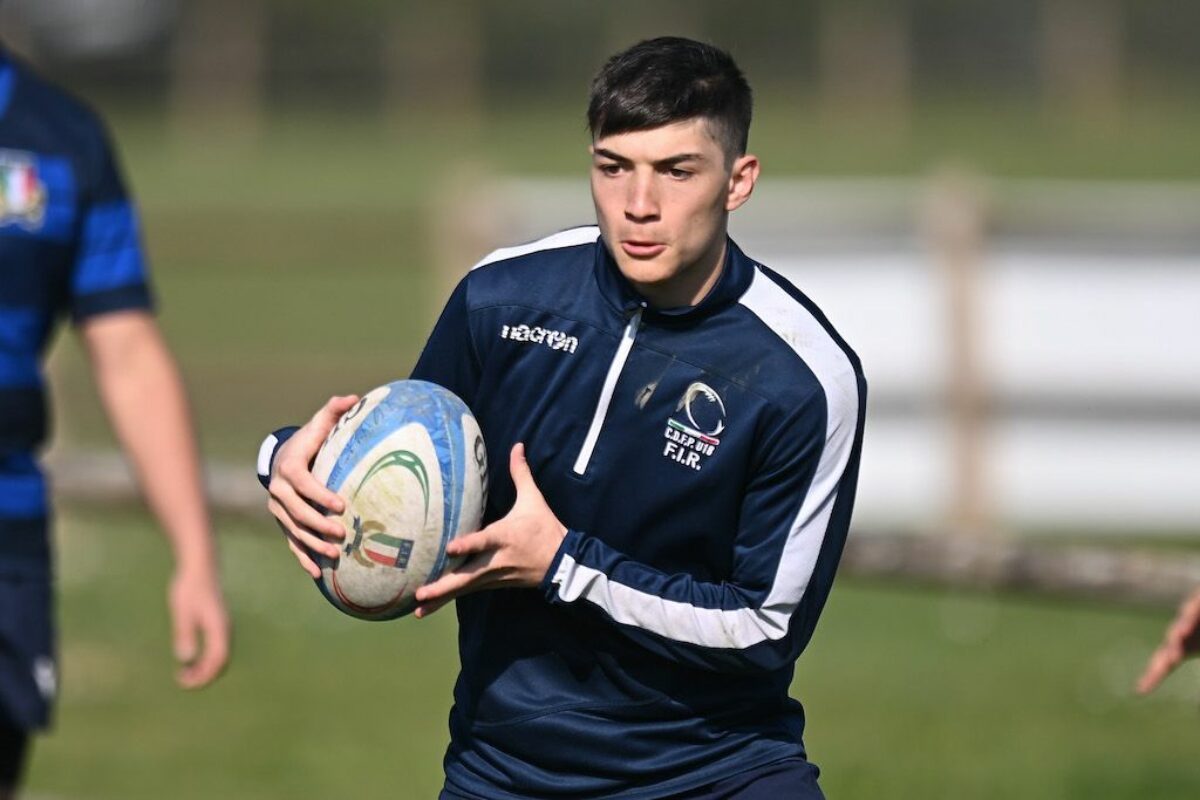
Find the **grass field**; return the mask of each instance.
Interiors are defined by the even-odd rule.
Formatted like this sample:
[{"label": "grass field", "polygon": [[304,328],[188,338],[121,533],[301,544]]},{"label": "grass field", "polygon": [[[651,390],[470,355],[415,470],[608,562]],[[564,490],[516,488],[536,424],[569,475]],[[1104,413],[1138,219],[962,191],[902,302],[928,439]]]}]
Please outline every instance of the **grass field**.
[{"label": "grass field", "polygon": [[[234,659],[226,675],[211,689],[189,695],[173,687],[163,598],[166,552],[147,520],[137,511],[74,508],[60,522],[63,697],[56,732],[37,745],[29,785],[34,798],[383,798],[433,798],[437,792],[451,686],[457,667],[452,613],[421,622],[363,623],[342,616],[328,606],[292,561],[267,519],[223,519],[220,526],[226,587],[236,626]],[[1200,670],[1193,664],[1150,700],[1133,698],[1128,688],[1165,622],[1157,615],[991,596],[908,590],[843,581],[835,590],[811,648],[801,657],[793,693],[805,702],[809,717],[808,745],[831,798],[1186,798],[1200,790],[1200,763],[1194,755],[1200,718]]]},{"label": "grass field", "polygon": [[[264,432],[308,415],[329,393],[362,390],[407,373],[439,303],[431,203],[457,160],[477,160],[502,173],[582,171],[583,125],[576,112],[538,110],[505,115],[475,129],[437,120],[386,127],[377,120],[275,119],[259,144],[173,140],[151,119],[117,115],[114,124],[144,216],[164,326],[190,385],[206,454],[249,465]],[[143,515],[131,510],[71,508],[60,522],[64,692],[57,732],[37,747],[29,786],[35,798],[426,798],[437,792],[455,658],[453,615],[444,612],[425,623],[362,624],[337,615],[308,584],[266,520],[222,519],[221,541],[236,637],[233,667],[217,687],[198,694],[182,694],[171,685],[163,595],[167,555]],[[841,581],[797,675],[795,692],[809,708],[809,748],[832,798],[1195,798],[1200,792],[1200,676],[1194,666],[1149,700],[1134,700],[1127,689],[1166,620],[1160,615],[1003,597],[936,593]],[[928,111],[899,143],[814,125],[798,102],[785,113],[763,118],[755,140],[769,170],[818,174],[924,174],[946,158],[959,157],[997,174],[1098,178],[1200,179],[1200,113],[1182,108],[1105,130],[1064,127],[995,109]],[[68,336],[55,353],[52,373],[61,446],[110,446],[111,442],[76,347]]]}]

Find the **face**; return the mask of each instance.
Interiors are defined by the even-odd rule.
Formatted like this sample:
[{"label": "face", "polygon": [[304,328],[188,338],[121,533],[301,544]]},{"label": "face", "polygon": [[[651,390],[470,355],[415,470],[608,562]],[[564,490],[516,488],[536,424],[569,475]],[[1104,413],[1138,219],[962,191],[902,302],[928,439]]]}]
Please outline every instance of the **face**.
[{"label": "face", "polygon": [[746,154],[729,162],[721,146],[710,133],[710,124],[705,119],[693,119],[647,130],[605,136],[592,142],[591,188],[602,237],[622,274],[656,307],[675,307],[698,304],[716,282],[724,257],[728,214],[748,199],[760,169],[756,158]]}]

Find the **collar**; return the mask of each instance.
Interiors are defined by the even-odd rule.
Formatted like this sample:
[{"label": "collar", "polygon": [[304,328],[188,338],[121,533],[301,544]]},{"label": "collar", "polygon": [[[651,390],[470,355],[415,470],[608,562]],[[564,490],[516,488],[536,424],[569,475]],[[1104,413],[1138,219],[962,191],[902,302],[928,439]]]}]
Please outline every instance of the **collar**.
[{"label": "collar", "polygon": [[628,318],[640,308],[644,310],[643,319],[666,323],[683,323],[701,320],[736,303],[749,287],[754,273],[755,265],[728,236],[724,262],[716,283],[698,305],[663,309],[651,307],[622,274],[602,238],[598,238],[595,244],[595,277],[601,294],[609,305],[624,318]]}]

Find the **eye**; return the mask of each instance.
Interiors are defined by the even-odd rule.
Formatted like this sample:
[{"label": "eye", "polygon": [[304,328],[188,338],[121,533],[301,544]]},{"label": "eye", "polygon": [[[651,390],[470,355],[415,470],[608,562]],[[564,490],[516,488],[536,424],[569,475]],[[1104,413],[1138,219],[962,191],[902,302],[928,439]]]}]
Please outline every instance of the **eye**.
[{"label": "eye", "polygon": [[621,167],[619,164],[608,162],[610,163],[601,163],[597,165],[597,169],[605,176],[614,177],[618,175],[621,171]]},{"label": "eye", "polygon": [[673,167],[666,170],[666,174],[672,179],[677,180],[685,180],[691,177],[693,173],[691,171],[677,167]]}]

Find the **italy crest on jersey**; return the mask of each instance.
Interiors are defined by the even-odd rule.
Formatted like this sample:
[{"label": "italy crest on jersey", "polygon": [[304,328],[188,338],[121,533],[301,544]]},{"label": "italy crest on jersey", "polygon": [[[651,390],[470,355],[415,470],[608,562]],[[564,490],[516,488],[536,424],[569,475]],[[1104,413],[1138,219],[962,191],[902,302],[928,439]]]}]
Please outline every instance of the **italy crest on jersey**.
[{"label": "italy crest on jersey", "polygon": [[706,383],[692,382],[681,397],[672,416],[668,419],[663,435],[665,441],[662,456],[699,472],[707,459],[713,455],[720,444],[720,436],[726,427],[726,410],[720,395]]},{"label": "italy crest on jersey", "polygon": [[46,186],[38,171],[36,162],[30,154],[13,151],[0,150],[0,225],[18,224],[29,230],[39,230],[45,220],[48,196]]}]

